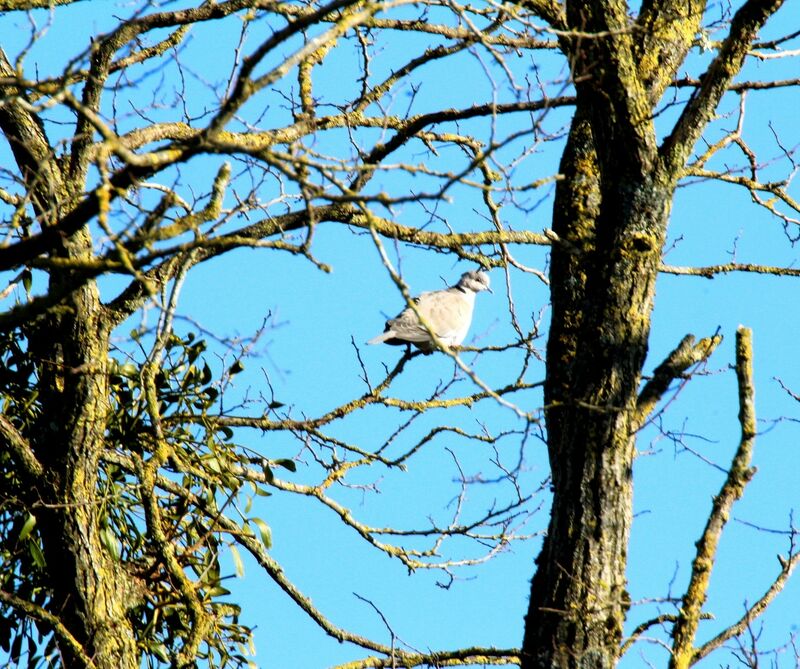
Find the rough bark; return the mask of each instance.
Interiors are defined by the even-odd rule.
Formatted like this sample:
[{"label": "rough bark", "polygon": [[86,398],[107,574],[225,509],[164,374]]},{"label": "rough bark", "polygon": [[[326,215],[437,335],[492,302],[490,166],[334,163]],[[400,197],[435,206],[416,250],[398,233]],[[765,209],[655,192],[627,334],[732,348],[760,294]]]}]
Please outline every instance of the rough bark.
[{"label": "rough bark", "polygon": [[[61,649],[67,666],[86,666],[89,657],[95,667],[113,669],[138,667],[138,655],[126,610],[135,602],[133,587],[100,540],[103,502],[97,497],[100,457],[104,444],[108,391],[108,361],[109,327],[95,283],[73,275],[70,271],[53,271],[50,276],[50,290],[67,296],[61,305],[26,326],[30,354],[37,371],[41,415],[29,438],[33,453],[44,469],[29,493],[30,507],[35,509],[42,538],[53,611],[58,611],[66,629],[82,647],[82,653],[75,654],[67,644]],[[8,140],[29,193],[32,208],[43,229],[57,228],[61,217],[68,216],[73,208],[70,194],[83,191],[84,183],[66,178],[52,150],[41,121],[15,98],[20,93],[7,85],[0,92],[8,99],[0,109],[0,127]],[[50,253],[74,259],[91,257],[92,243],[85,227],[68,238],[56,234]],[[10,75],[12,70],[4,54],[0,53],[0,73]]]},{"label": "rough bark", "polygon": [[567,24],[576,33],[562,37],[561,45],[571,60],[578,93],[576,112],[560,169],[565,178],[557,188],[553,227],[562,242],[553,246],[551,263],[552,319],[548,342],[545,404],[554,497],[549,527],[533,578],[522,651],[523,668],[608,668],[616,666],[629,599],[625,587],[626,554],[632,517],[632,468],[636,428],[636,402],[648,341],[657,272],[675,185],[694,143],[741,64],[748,45],[780,1],[752,0],[738,11],[727,40],[709,69],[703,91],[687,107],[673,134],[659,149],[652,124],[653,108],[685,57],[702,15],[704,3],[645,2],[637,29],[645,31],[637,37],[627,13],[626,3],[618,1],[566,3]]},{"label": "rough bark", "polygon": [[631,421],[647,345],[658,260],[669,208],[668,192],[652,181],[618,183],[614,195],[601,194],[593,141],[586,119],[577,115],[561,167],[568,176],[559,189],[553,229],[565,241],[553,249],[551,271],[553,316],[548,344],[548,372],[545,389],[549,447],[554,495],[551,521],[533,582],[523,650],[525,667],[614,667],[628,603],[625,582],[626,552],[631,520],[632,494],[631,470],[634,442]]},{"label": "rough bark", "polygon": [[553,229],[564,242],[553,247],[551,268],[552,306],[545,399],[554,499],[549,527],[533,581],[523,649],[523,667],[614,667],[629,601],[625,586],[626,555],[632,512],[633,417],[642,366],[646,355],[656,275],[669,209],[671,188],[659,182],[654,135],[646,89],[638,76],[624,3],[568,3],[566,13],[571,29],[605,35],[596,39],[566,38],[562,42],[572,61],[578,89],[577,111],[561,166],[565,179],[557,190]]},{"label": "rough bark", "polygon": [[[42,377],[49,380],[40,387],[48,389],[42,400],[43,414],[34,439],[34,448],[46,471],[37,491],[41,508],[39,518],[54,610],[60,611],[61,620],[98,668],[133,668],[138,666],[138,655],[127,613],[136,600],[130,581],[101,541],[103,500],[98,497],[98,472],[103,445],[108,392],[107,381],[108,338],[95,285],[91,283],[76,290],[69,299],[69,311],[43,321],[31,334],[31,352],[37,359]],[[84,666],[84,662],[64,648],[65,666]]]}]

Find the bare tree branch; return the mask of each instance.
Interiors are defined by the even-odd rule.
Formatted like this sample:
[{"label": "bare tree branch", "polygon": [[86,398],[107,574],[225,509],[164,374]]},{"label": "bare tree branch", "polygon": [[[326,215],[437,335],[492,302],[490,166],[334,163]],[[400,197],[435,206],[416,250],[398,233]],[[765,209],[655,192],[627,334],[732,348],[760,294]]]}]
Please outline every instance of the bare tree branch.
[{"label": "bare tree branch", "polygon": [[697,267],[692,267],[668,265],[662,265],[659,271],[666,274],[690,276],[698,276],[712,280],[716,276],[736,272],[763,274],[777,276],[800,277],[800,268],[784,267],[731,262],[722,264]]},{"label": "bare tree branch", "polygon": [[686,335],[680,343],[660,365],[655,370],[652,377],[646,384],[640,393],[637,402],[634,424],[639,429],[665,393],[674,379],[678,378],[694,365],[708,359],[722,340],[722,335],[705,338],[696,343],[693,335]]},{"label": "bare tree branch", "polygon": [[96,666],[91,657],[86,654],[85,650],[78,640],[72,635],[59,618],[36,604],[19,598],[12,594],[0,589],[0,600],[8,604],[33,619],[43,623],[53,630],[56,635],[70,650],[85,669],[94,669]]},{"label": "bare tree branch", "polygon": [[747,484],[755,473],[750,464],[756,433],[756,422],[754,402],[751,331],[741,325],[737,331],[736,346],[736,370],[739,393],[739,420],[741,427],[741,439],[725,481],[713,501],[712,509],[704,531],[697,543],[697,552],[693,562],[690,580],[672,633],[673,641],[669,669],[686,669],[696,661],[696,650],[693,645],[707,591],[719,541],[733,505],[742,495]]},{"label": "bare tree branch", "polygon": [[753,40],[762,26],[783,4],[783,0],[749,0],[737,11],[732,21],[729,32],[718,53],[702,78],[702,85],[685,107],[671,134],[665,139],[659,151],[662,162],[669,174],[677,174],[687,161],[695,144],[710,120],[718,104],[733,78],[738,72]]},{"label": "bare tree branch", "polygon": [[745,632],[752,622],[765,612],[770,604],[784,588],[794,570],[800,562],[800,552],[795,552],[786,559],[779,556],[781,571],[767,590],[758,601],[748,608],[742,618],[696,649],[692,657],[692,664],[696,663],[720,647],[727,641]]},{"label": "bare tree branch", "polygon": [[20,467],[29,485],[32,485],[34,481],[42,475],[44,471],[43,466],[32,449],[28,441],[13,425],[5,416],[0,415],[0,438],[10,452],[16,456],[15,460]]}]

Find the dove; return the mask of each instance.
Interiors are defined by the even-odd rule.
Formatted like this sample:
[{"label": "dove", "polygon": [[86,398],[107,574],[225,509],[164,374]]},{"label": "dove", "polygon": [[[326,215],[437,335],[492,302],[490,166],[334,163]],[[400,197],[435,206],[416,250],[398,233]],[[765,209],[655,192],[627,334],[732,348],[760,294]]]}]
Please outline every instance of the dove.
[{"label": "dove", "polygon": [[[460,345],[465,338],[471,324],[476,293],[486,290],[491,292],[489,275],[481,271],[468,271],[462,275],[458,283],[444,290],[425,292],[413,299],[416,309],[424,321],[442,343],[450,347]],[[394,318],[387,321],[384,332],[366,343],[372,345],[382,343],[393,345],[413,345],[427,354],[437,349],[429,331],[421,322],[414,310],[409,306]]]}]

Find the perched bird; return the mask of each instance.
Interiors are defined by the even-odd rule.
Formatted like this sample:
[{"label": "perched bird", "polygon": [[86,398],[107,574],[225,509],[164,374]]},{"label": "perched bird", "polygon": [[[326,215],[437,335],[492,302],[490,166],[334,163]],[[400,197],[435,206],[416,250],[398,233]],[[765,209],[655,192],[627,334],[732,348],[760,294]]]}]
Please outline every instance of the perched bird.
[{"label": "perched bird", "polygon": [[[457,284],[444,290],[426,292],[413,299],[416,309],[424,321],[442,343],[448,346],[458,346],[465,338],[471,323],[476,292],[487,290],[491,292],[489,275],[480,271],[468,271],[462,275]],[[436,347],[429,331],[423,324],[415,311],[409,306],[394,318],[386,322],[384,333],[368,341],[367,344],[414,345],[426,354],[433,352]]]}]

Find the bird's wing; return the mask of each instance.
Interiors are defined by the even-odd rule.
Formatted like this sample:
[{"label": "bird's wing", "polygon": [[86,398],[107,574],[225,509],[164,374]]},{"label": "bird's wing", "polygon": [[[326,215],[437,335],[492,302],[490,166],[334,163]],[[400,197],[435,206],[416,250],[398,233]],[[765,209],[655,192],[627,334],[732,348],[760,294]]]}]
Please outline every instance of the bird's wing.
[{"label": "bird's wing", "polygon": [[[445,290],[423,293],[416,300],[416,309],[437,337],[449,344],[460,343],[470,325],[473,301],[460,290]],[[431,340],[430,333],[422,324],[414,311],[409,307],[387,323],[387,327],[397,338],[412,342],[427,342]]]},{"label": "bird's wing", "polygon": [[420,310],[423,317],[430,325],[437,336],[449,345],[460,344],[465,337],[471,323],[474,301],[474,293],[465,293],[455,288],[431,294]]},{"label": "bird's wing", "polygon": [[404,310],[396,317],[387,321],[386,328],[386,334],[401,340],[411,342],[424,342],[430,340],[430,336],[426,329],[422,326],[415,312],[409,307]]}]

